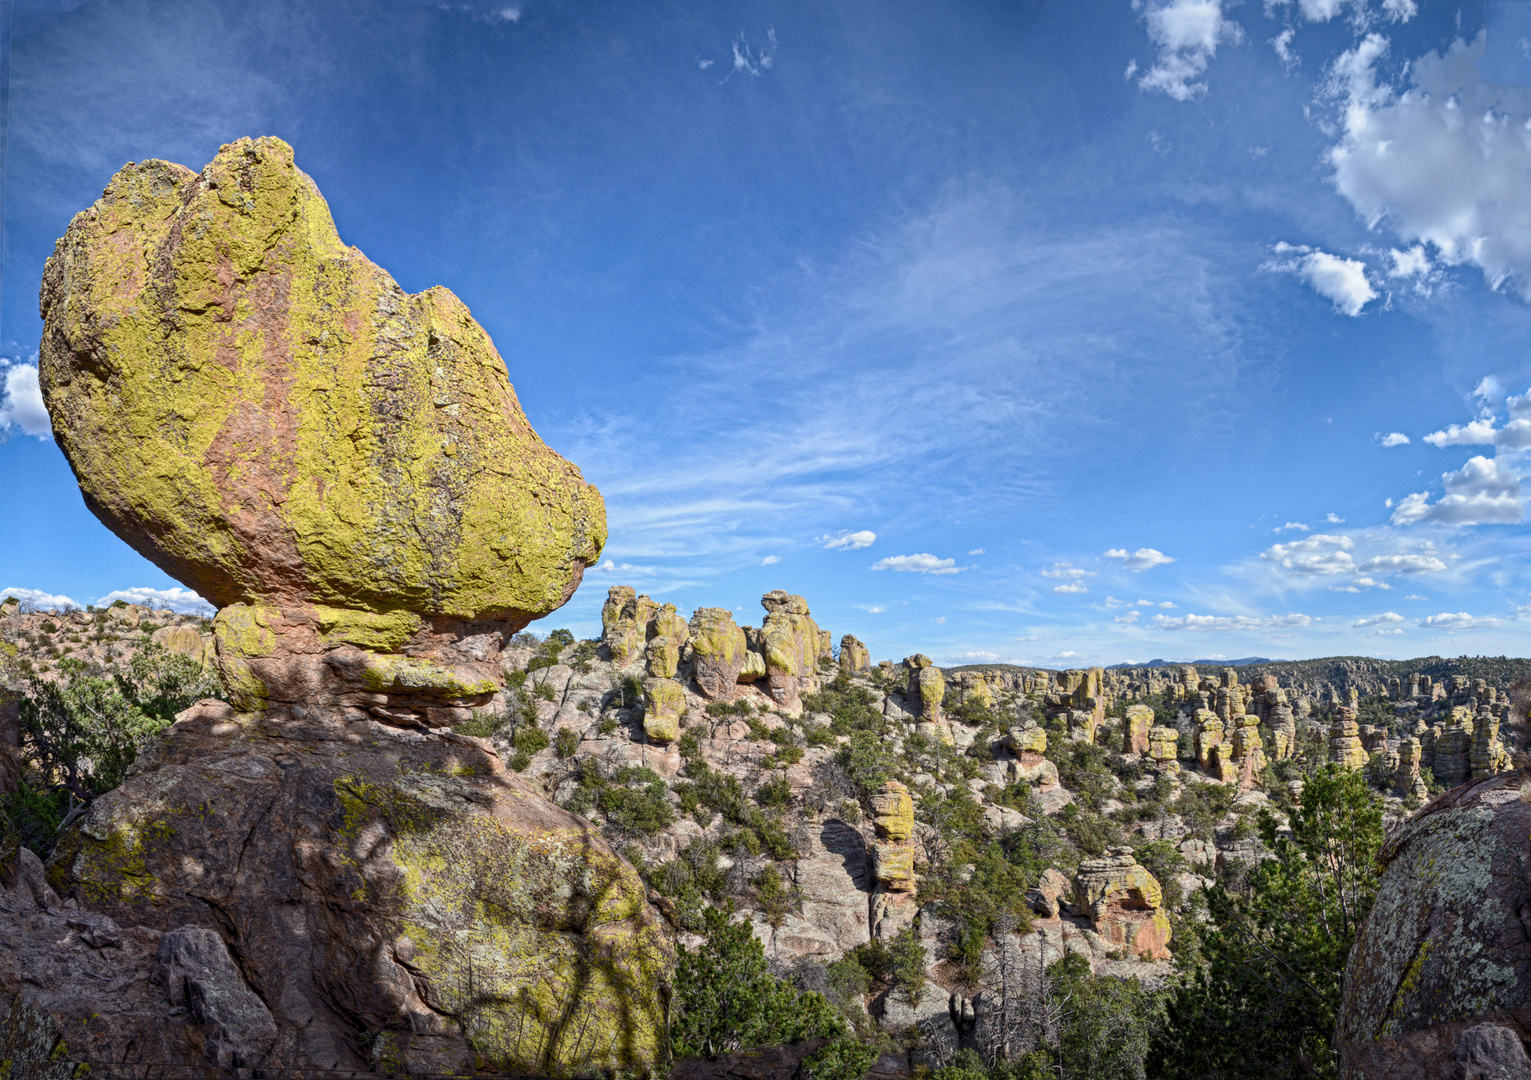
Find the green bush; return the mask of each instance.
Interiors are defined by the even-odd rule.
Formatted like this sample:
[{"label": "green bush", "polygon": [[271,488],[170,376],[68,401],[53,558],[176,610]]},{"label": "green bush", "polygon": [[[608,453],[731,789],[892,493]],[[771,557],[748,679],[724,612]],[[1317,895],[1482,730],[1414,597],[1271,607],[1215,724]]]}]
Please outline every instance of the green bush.
[{"label": "green bush", "polygon": [[674,822],[674,814],[666,796],[667,789],[664,780],[648,769],[628,767],[619,770],[599,792],[596,803],[609,823],[625,831],[647,836],[660,832]]},{"label": "green bush", "polygon": [[580,737],[573,729],[563,728],[558,731],[554,743],[556,756],[561,760],[566,760],[572,757],[577,753],[580,742]]},{"label": "green bush", "polygon": [[917,1001],[925,981],[926,956],[913,927],[900,931],[890,942],[875,938],[852,949],[846,955],[866,971],[873,981],[897,990],[911,1003]]},{"label": "green bush", "polygon": [[837,760],[846,770],[861,799],[865,800],[881,788],[885,781],[896,778],[900,770],[898,761],[879,737],[866,732],[857,732],[851,736],[850,740],[839,752]]},{"label": "green bush", "polygon": [[1261,823],[1262,839],[1276,856],[1254,868],[1245,893],[1233,894],[1216,885],[1205,893],[1210,920],[1202,929],[1200,945],[1204,962],[1188,972],[1170,1005],[1168,1023],[1153,1045],[1153,1074],[1168,1080],[1252,1078],[1261,1080],[1300,1075],[1338,1076],[1338,1064],[1332,1043],[1348,953],[1376,895],[1375,858],[1382,842],[1381,799],[1368,789],[1364,777],[1329,764],[1309,779],[1290,818],[1291,837],[1278,835],[1275,821],[1266,816]]},{"label": "green bush", "polygon": [[64,681],[32,679],[20,705],[25,769],[39,778],[38,792],[61,786],[85,802],[119,785],[146,741],[173,722],[174,715],[201,698],[225,696],[214,674],[196,662],[149,643],[124,666],[100,675],[88,674],[84,664],[67,658],[58,665]]},{"label": "green bush", "polygon": [[876,698],[872,691],[853,684],[844,675],[838,675],[818,693],[806,695],[803,699],[805,713],[820,713],[830,715],[829,727],[833,734],[850,734],[856,732],[884,733],[887,721],[875,704]]},{"label": "green bush", "polygon": [[[846,1025],[828,1001],[816,992],[803,992],[769,974],[761,943],[752,935],[748,923],[730,921],[730,913],[711,908],[704,912],[705,941],[695,950],[678,945],[670,1033],[676,1056],[712,1058],[735,1050],[797,1042],[812,1038],[844,1038],[850,1036]],[[835,1080],[846,1080],[842,1073]]]},{"label": "green bush", "polygon": [[783,808],[791,805],[793,792],[791,784],[783,774],[761,783],[756,791],[756,799],[761,805],[770,807]]}]

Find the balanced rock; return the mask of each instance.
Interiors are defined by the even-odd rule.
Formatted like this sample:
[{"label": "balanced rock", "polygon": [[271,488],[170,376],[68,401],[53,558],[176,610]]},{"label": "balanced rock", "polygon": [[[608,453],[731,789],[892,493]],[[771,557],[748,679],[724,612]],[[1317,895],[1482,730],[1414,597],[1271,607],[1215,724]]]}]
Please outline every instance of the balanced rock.
[{"label": "balanced rock", "polygon": [[697,608],[688,627],[690,653],[694,667],[694,679],[702,694],[708,699],[731,700],[745,665],[748,648],[745,633],[736,623],[727,608]]},{"label": "balanced rock", "polygon": [[1162,887],[1148,870],[1137,863],[1130,849],[1117,849],[1110,856],[1082,861],[1075,878],[1074,901],[1077,908],[1089,916],[1096,931],[1109,942],[1136,955],[1157,959],[1168,959],[1171,928],[1167,913],[1163,909]]},{"label": "balanced rock", "polygon": [[125,166],[93,207],[76,215],[43,271],[39,376],[57,440],[73,468],[88,508],[141,554],[218,606],[218,665],[229,690],[241,704],[369,704],[371,694],[401,694],[407,711],[474,704],[497,690],[499,640],[566,602],[605,543],[605,512],[599,493],[531,430],[491,340],[454,295],[440,286],[412,296],[338,236],[325,201],[280,139],[264,138],[227,144],[201,174],[160,160]]},{"label": "balanced rock", "polygon": [[673,679],[677,673],[680,657],[680,649],[678,643],[669,637],[661,635],[650,639],[645,648],[646,668],[650,676],[663,679]]},{"label": "balanced rock", "polygon": [[914,825],[913,801],[907,788],[898,781],[887,781],[870,799],[876,838],[869,846],[873,875],[885,891],[899,893],[913,893],[916,886],[913,867],[914,850],[911,841]]},{"label": "balanced rock", "polygon": [[930,658],[922,654],[916,654],[905,659],[903,663],[908,675],[908,696],[918,709],[917,717],[922,721],[939,724],[943,719],[942,708],[945,692],[945,679],[943,674]]},{"label": "balanced rock", "polygon": [[[160,161],[126,166],[94,207],[76,216],[43,273],[42,385],[57,436],[93,512],[143,554],[217,604],[217,667],[233,705],[208,700],[185,712],[141,754],[125,784],[100,798],[58,842],[49,873],[92,936],[158,942],[157,962],[174,969],[200,964],[221,1002],[193,1002],[108,1061],[160,1068],[531,1074],[653,1071],[664,1056],[671,946],[640,879],[588,822],[553,805],[507,770],[488,743],[449,731],[501,694],[500,653],[511,634],[565,602],[605,542],[601,496],[528,426],[495,348],[458,299],[440,287],[412,297],[337,236],[326,205],[280,139],[226,145],[201,175]],[[74,946],[25,921],[23,946],[45,956]],[[0,962],[0,993],[15,994],[26,968]]]}]

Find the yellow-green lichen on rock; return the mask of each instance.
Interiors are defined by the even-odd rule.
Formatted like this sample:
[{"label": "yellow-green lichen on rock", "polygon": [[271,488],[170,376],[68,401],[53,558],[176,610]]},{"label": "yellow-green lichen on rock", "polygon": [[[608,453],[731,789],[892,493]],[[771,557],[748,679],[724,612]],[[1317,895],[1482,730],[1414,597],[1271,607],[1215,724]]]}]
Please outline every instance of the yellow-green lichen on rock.
[{"label": "yellow-green lichen on rock", "polygon": [[667,678],[652,678],[645,681],[645,707],[643,725],[648,741],[656,745],[667,745],[679,739],[681,719],[686,709],[685,693],[679,683]]},{"label": "yellow-green lichen on rock", "polygon": [[128,165],[115,176],[96,205],[76,216],[43,273],[40,379],[56,434],[92,511],[142,554],[219,606],[241,602],[312,603],[359,611],[398,611],[523,623],[561,606],[602,548],[606,531],[603,502],[577,469],[546,446],[527,423],[494,345],[457,298],[440,286],[412,296],[338,236],[326,203],[281,139],[263,138],[227,144],[201,174],[162,161]]},{"label": "yellow-green lichen on rock", "polygon": [[433,1010],[457,1018],[482,1067],[531,1074],[645,1069],[662,1056],[665,1043],[669,947],[656,926],[642,920],[644,887],[634,871],[578,827],[543,828],[533,837],[524,836],[491,815],[462,815],[456,805],[467,792],[450,776],[405,773],[389,785],[374,785],[354,777],[337,778],[336,791],[347,812],[347,830],[354,844],[365,846],[369,828],[380,822],[392,838],[389,857],[400,872],[388,894],[368,898],[386,902],[398,913],[394,951],[425,978]]}]

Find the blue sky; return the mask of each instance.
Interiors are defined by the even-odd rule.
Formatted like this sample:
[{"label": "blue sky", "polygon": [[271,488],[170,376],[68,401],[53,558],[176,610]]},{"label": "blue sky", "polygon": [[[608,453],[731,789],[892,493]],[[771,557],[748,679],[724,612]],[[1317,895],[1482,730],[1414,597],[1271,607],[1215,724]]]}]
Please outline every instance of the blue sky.
[{"label": "blue sky", "polygon": [[328,199],[342,235],[414,292],[441,283],[460,295],[495,339],[534,426],[605,493],[612,539],[571,604],[544,622],[594,635],[606,587],[624,582],[683,608],[721,604],[758,623],[758,595],[777,586],[806,596],[822,626],[868,640],[875,655],[1070,665],[1199,657],[1525,653],[1531,606],[1523,499],[1531,452],[1531,5],[1319,0],[912,4],[435,2],[16,0],[12,46],[0,370],[0,587],[86,602],[179,587],[95,522],[47,431],[35,390],[38,281],[53,242],[125,161],[159,157],[200,169],[223,143],[244,135],[281,135]]}]

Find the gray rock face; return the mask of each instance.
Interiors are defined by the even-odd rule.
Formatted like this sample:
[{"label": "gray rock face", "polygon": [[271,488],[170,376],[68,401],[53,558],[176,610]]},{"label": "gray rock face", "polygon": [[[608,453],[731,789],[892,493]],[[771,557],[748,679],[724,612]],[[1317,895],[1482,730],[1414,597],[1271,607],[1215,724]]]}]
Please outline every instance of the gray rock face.
[{"label": "gray rock face", "polygon": [[172,1006],[184,1006],[205,1033],[207,1058],[222,1068],[259,1066],[268,1055],[277,1037],[276,1025],[263,1002],[247,987],[235,966],[220,935],[204,927],[182,927],[160,936],[156,973]]},{"label": "gray rock face", "polygon": [[1384,868],[1377,899],[1349,956],[1337,1038],[1346,1075],[1361,1080],[1407,1080],[1414,1077],[1523,1076],[1526,1058],[1506,1041],[1531,1010],[1531,931],[1523,915],[1531,906],[1531,889],[1523,867],[1531,850],[1531,804],[1518,776],[1508,772],[1444,793],[1393,834],[1378,857]]}]

